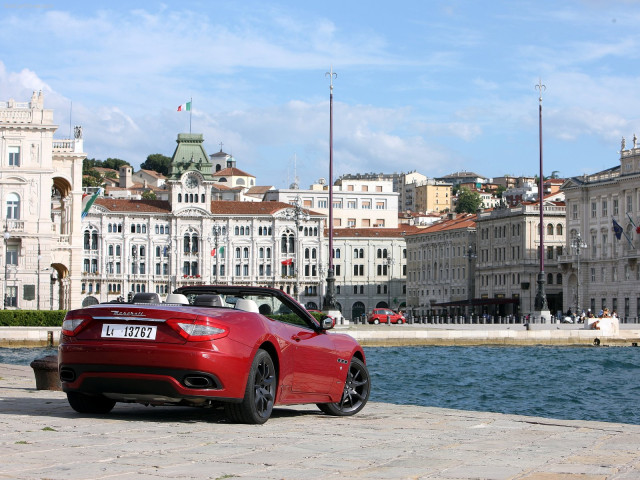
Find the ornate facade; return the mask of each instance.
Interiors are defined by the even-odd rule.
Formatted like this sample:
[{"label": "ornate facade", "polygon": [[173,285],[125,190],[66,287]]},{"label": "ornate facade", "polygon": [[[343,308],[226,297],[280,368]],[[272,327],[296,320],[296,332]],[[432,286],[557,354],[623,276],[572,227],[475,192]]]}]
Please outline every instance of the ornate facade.
[{"label": "ornate facade", "polygon": [[44,94],[35,92],[29,102],[16,102],[12,100],[0,103],[0,198],[2,205],[3,254],[2,291],[4,308],[31,309],[68,309],[79,305],[80,293],[81,257],[75,253],[81,250],[82,232],[81,218],[82,202],[82,162],[85,157],[81,127],[76,127],[73,139],[57,140],[53,138],[58,126],[53,123],[53,111],[44,108]]}]

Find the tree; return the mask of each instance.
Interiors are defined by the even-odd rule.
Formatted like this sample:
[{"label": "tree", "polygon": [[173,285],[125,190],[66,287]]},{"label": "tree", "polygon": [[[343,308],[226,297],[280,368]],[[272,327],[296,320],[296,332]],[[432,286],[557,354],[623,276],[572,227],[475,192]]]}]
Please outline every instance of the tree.
[{"label": "tree", "polygon": [[141,198],[144,199],[151,200],[155,200],[158,198],[153,190],[146,190],[142,193]]},{"label": "tree", "polygon": [[148,155],[146,161],[141,164],[141,168],[154,171],[163,175],[168,176],[170,164],[171,164],[171,158],[161,154],[157,153]]},{"label": "tree", "polygon": [[104,161],[103,161],[101,165],[97,165],[95,166],[100,166],[104,168],[109,168],[118,171],[121,166],[126,165],[131,165],[126,161],[121,159],[115,158],[108,158]]},{"label": "tree", "polygon": [[482,204],[482,199],[477,192],[472,192],[468,187],[462,187],[459,192],[455,210],[456,213],[475,213]]}]

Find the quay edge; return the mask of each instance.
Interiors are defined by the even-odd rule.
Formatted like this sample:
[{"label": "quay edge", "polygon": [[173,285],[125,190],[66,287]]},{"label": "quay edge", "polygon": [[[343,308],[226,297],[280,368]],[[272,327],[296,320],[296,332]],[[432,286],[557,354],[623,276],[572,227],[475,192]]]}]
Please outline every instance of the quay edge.
[{"label": "quay edge", "polygon": [[[583,329],[581,325],[535,325],[529,330],[520,325],[501,326],[473,325],[440,326],[408,325],[392,326],[380,325],[374,326],[360,325],[338,326],[332,331],[339,333],[347,333],[365,346],[478,346],[482,345],[523,346],[545,345],[562,346],[591,346],[599,342],[599,346],[637,346],[640,342],[640,325],[621,325],[620,334],[616,336],[602,336],[599,331]],[[9,348],[58,346],[61,327],[0,327],[0,347]]]}]

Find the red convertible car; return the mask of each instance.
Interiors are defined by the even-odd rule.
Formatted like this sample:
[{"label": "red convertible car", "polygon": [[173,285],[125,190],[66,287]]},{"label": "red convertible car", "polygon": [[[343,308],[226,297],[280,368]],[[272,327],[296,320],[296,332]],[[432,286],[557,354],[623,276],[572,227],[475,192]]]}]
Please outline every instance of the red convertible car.
[{"label": "red convertible car", "polygon": [[105,303],[67,312],[63,323],[59,352],[59,371],[62,387],[72,408],[81,413],[105,414],[111,411],[116,402],[135,402],[147,405],[180,405],[210,407],[223,406],[227,417],[234,422],[261,424],[268,420],[275,405],[315,403],[324,413],[337,416],[354,415],[366,405],[370,391],[370,381],[364,353],[360,345],[350,336],[328,332],[334,322],[328,317],[318,321],[293,299],[280,290],[271,288],[231,286],[196,286],[180,288],[162,304],[155,293],[137,294],[131,303]]}]

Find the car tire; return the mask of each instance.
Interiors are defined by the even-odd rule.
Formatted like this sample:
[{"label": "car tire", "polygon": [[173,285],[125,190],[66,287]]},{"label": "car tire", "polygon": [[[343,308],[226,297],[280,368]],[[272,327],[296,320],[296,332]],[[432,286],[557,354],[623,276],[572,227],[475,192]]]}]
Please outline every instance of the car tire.
[{"label": "car tire", "polygon": [[403,324],[403,320],[402,319],[398,319],[397,322],[398,325]]},{"label": "car tire", "polygon": [[227,403],[225,406],[225,413],[228,419],[236,423],[259,424],[263,424],[270,418],[275,401],[277,386],[277,375],[273,361],[269,353],[259,348],[254,358],[251,366],[243,400],[239,403]]},{"label": "car tire", "polygon": [[375,318],[377,319],[374,319],[373,324],[378,325],[380,323],[379,319]]},{"label": "car tire", "polygon": [[110,412],[115,405],[115,401],[100,395],[89,395],[77,392],[67,392],[67,398],[70,405],[76,412],[86,414],[106,414]]},{"label": "car tire", "polygon": [[358,413],[366,404],[368,400],[371,388],[370,378],[367,366],[359,358],[353,357],[347,375],[344,387],[341,401],[336,403],[329,403],[317,404],[318,408],[326,414],[334,416],[349,416]]}]

